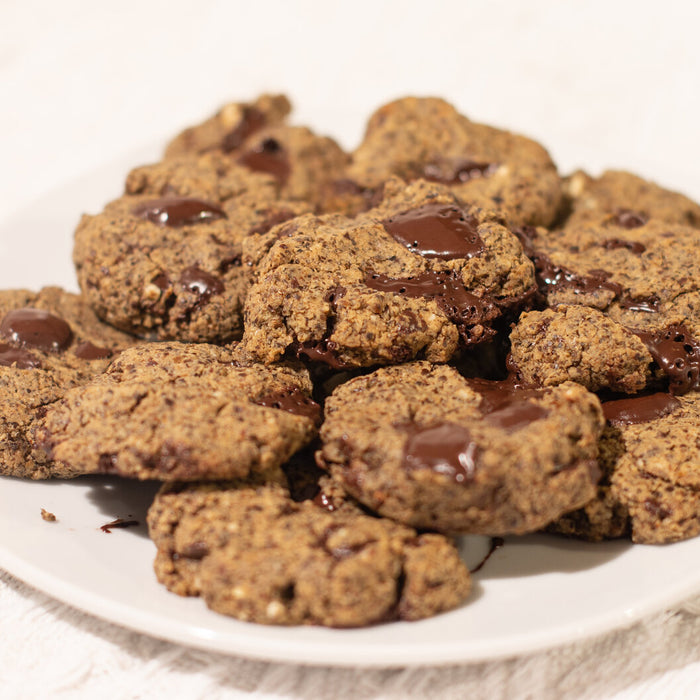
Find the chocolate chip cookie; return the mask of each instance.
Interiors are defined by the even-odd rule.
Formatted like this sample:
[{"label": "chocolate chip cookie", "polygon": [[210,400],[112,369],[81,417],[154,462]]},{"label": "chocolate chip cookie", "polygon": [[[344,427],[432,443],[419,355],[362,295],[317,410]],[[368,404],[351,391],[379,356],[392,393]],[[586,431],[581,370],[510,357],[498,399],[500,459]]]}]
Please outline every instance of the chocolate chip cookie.
[{"label": "chocolate chip cookie", "polygon": [[597,441],[604,424],[598,398],[571,381],[551,389],[520,389],[505,382],[463,379],[452,367],[419,362],[382,369],[340,385],[325,402],[326,418],[321,430],[323,464],[351,495],[380,514],[415,527],[441,531],[497,535],[522,533],[538,529],[581,503],[591,500],[595,493]]},{"label": "chocolate chip cookie", "polygon": [[695,392],[675,397],[667,393],[652,393],[606,401],[602,405],[608,424],[601,438],[600,462],[603,473],[597,496],[583,508],[567,515],[552,525],[551,530],[595,541],[628,535],[636,543],[665,543],[700,535],[700,449],[698,445],[698,426],[700,419],[700,394]]},{"label": "chocolate chip cookie", "polygon": [[306,210],[306,206],[269,198],[269,191],[252,187],[222,204],[196,197],[168,195],[154,198],[151,194],[125,196],[108,204],[101,214],[83,217],[75,233],[74,259],[81,289],[98,316],[116,327],[149,339],[171,339],[195,342],[227,342],[240,336],[242,331],[242,305],[252,278],[252,267],[246,263],[246,246],[275,224]]},{"label": "chocolate chip cookie", "polygon": [[473,122],[457,112],[455,108],[441,99],[408,97],[383,105],[370,117],[363,141],[353,154],[343,180],[336,184],[339,205],[343,200],[350,209],[361,209],[392,175],[408,180],[423,178],[449,186],[458,198],[466,204],[499,212],[515,225],[529,224],[549,225],[557,214],[561,201],[561,183],[555,166],[546,150],[531,139],[489,126]]},{"label": "chocolate chip cookie", "polygon": [[470,587],[469,574],[451,541],[437,534],[422,534],[384,518],[373,517],[350,505],[336,510],[314,501],[295,502],[280,484],[226,484],[164,485],[148,515],[150,533],[159,551],[154,565],[159,580],[171,590],[182,595],[201,595],[210,608],[242,620],[279,625],[309,624],[336,627],[354,627],[393,620],[418,620],[456,607],[467,597]]},{"label": "chocolate chip cookie", "polygon": [[[119,351],[139,341],[100,322],[82,298],[56,287],[47,287],[35,293],[27,290],[0,290],[0,393],[3,409],[0,419],[0,474],[37,479],[49,477],[53,473],[44,453],[34,448],[31,434],[34,426],[49,406],[61,398],[70,389],[84,384],[102,372]],[[74,476],[81,470],[67,469],[63,475]]]},{"label": "chocolate chip cookie", "polygon": [[142,345],[123,352],[104,373],[91,382],[66,392],[62,399],[47,408],[34,433],[35,442],[53,461],[53,472],[107,473],[142,479],[185,480],[239,478],[276,469],[298,450],[314,438],[320,418],[320,408],[310,397],[311,385],[306,371],[282,365],[265,367],[238,360],[235,349],[203,344],[159,343]]},{"label": "chocolate chip cookie", "polygon": [[243,345],[259,361],[269,363],[291,354],[338,368],[393,364],[423,357],[433,361],[447,361],[460,349],[493,339],[497,321],[527,305],[534,290],[533,268],[517,239],[498,216],[482,210],[463,207],[446,186],[420,180],[408,185],[398,180],[387,183],[383,204],[356,219],[338,215],[299,217],[270,231],[274,244],[258,264],[258,278],[246,301]]}]

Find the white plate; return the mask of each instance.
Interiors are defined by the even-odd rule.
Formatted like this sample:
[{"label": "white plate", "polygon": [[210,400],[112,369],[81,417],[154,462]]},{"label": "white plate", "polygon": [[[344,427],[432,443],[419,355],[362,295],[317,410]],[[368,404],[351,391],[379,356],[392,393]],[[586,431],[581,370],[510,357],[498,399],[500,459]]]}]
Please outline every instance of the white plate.
[{"label": "white plate", "polygon": [[[491,659],[552,647],[630,624],[641,617],[700,592],[700,538],[668,546],[635,546],[622,542],[591,545],[543,536],[507,539],[475,576],[475,589],[468,603],[459,610],[417,623],[396,623],[358,630],[332,630],[317,628],[276,628],[243,623],[209,612],[199,599],[182,599],[157,584],[151,569],[154,549],[145,532],[145,514],[155,486],[110,478],[88,477],[66,482],[30,482],[0,477],[0,566],[49,595],[99,617],[157,637],[207,649],[259,659],[319,665],[356,666],[416,666]],[[157,151],[132,156],[54,193],[0,227],[0,269],[4,287],[24,286],[37,288],[48,281],[76,289],[70,261],[71,231],[83,209],[97,210],[105,199],[118,194],[127,166],[153,157]],[[471,566],[488,550],[484,538],[463,538],[463,550]],[[117,517],[137,519],[141,526],[106,533],[99,527]],[[42,507],[56,514],[58,521],[50,524],[39,516]]]}]

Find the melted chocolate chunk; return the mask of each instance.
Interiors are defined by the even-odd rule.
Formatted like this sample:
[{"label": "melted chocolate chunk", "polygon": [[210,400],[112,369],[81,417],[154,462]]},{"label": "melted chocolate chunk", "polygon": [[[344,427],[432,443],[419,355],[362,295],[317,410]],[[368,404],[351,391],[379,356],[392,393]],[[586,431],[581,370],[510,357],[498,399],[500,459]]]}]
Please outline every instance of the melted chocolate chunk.
[{"label": "melted chocolate chunk", "polygon": [[471,258],[480,254],[484,249],[483,243],[478,234],[478,222],[475,217],[467,215],[458,207],[444,204],[429,203],[417,208],[392,217],[382,222],[388,233],[397,241],[412,251],[425,257],[446,260]]},{"label": "melted chocolate chunk", "polygon": [[66,321],[43,310],[32,308],[23,308],[8,312],[0,324],[0,334],[21,345],[49,352],[58,352],[67,348],[71,343],[73,336],[72,330]]},{"label": "melted chocolate chunk", "polygon": [[628,241],[621,239],[613,238],[605,240],[601,244],[602,247],[609,250],[620,249],[626,249],[637,255],[641,254],[647,249],[642,243],[634,241]]},{"label": "melted chocolate chunk", "polygon": [[689,332],[684,326],[674,324],[661,331],[655,332],[636,330],[632,330],[646,345],[656,364],[669,379],[669,390],[671,394],[676,395],[684,394],[700,386],[700,344]]},{"label": "melted chocolate chunk", "polygon": [[158,287],[162,291],[166,291],[170,285],[170,280],[168,276],[164,273],[159,273],[151,282]]},{"label": "melted chocolate chunk", "polygon": [[190,266],[183,271],[180,277],[179,282],[182,287],[199,295],[201,302],[207,302],[212,295],[224,293],[225,287],[223,283],[220,279],[201,269],[196,266]]},{"label": "melted chocolate chunk", "polygon": [[468,159],[442,159],[425,164],[423,171],[423,178],[430,181],[437,182],[449,185],[456,185],[467,182],[471,180],[489,176],[495,172],[498,168],[498,164],[473,161]]},{"label": "melted chocolate chunk", "polygon": [[472,440],[468,429],[461,425],[450,423],[442,423],[433,426],[425,427],[413,426],[409,427],[409,438],[404,449],[403,466],[407,471],[426,469],[448,476],[457,483],[466,483],[473,480],[479,448]]},{"label": "melted chocolate chunk", "polygon": [[538,420],[545,418],[549,412],[546,408],[528,401],[520,400],[497,410],[487,414],[485,418],[489,423],[503,430],[510,432],[514,432],[523,428]]},{"label": "melted chocolate chunk", "polygon": [[295,415],[306,417],[318,424],[321,422],[321,408],[318,404],[296,387],[289,387],[288,389],[271,393],[259,399],[255,402],[259,405],[278,409],[286,411]]},{"label": "melted chocolate chunk", "polygon": [[33,369],[41,367],[40,361],[25,349],[17,348],[0,342],[0,366],[13,367],[20,369]]},{"label": "melted chocolate chunk", "polygon": [[113,353],[113,351],[109,349],[100,347],[93,344],[89,341],[84,341],[76,346],[74,352],[76,356],[82,359],[92,360],[95,359],[105,359],[111,357]]},{"label": "melted chocolate chunk", "polygon": [[286,209],[273,209],[270,211],[265,213],[264,219],[250,230],[248,234],[263,234],[268,232],[272,228],[277,225],[295,217],[295,213]]},{"label": "melted chocolate chunk", "polygon": [[485,341],[493,336],[496,332],[489,328],[484,328],[481,334],[475,335],[470,331],[473,327],[492,320],[501,314],[496,304],[487,298],[478,297],[467,290],[457,272],[437,272],[429,271],[409,278],[392,278],[376,273],[367,275],[363,283],[368,287],[381,292],[391,292],[413,298],[427,298],[434,299],[445,314],[458,328],[463,339],[467,345]]},{"label": "melted chocolate chunk", "polygon": [[318,506],[329,512],[333,512],[337,509],[331,498],[328,497],[324,492],[320,491],[313,499],[313,503]]},{"label": "melted chocolate chunk", "polygon": [[503,380],[490,380],[479,378],[466,379],[468,386],[481,395],[480,411],[485,415],[500,411],[529,398],[540,397],[543,393],[531,385],[523,383],[514,373]]},{"label": "melted chocolate chunk", "polygon": [[133,215],[161,226],[177,227],[212,221],[223,218],[227,218],[225,212],[216,204],[201,199],[180,197],[164,197],[145,202],[135,206],[132,210]]},{"label": "melted chocolate chunk", "polygon": [[239,160],[240,163],[255,171],[270,174],[283,184],[287,181],[291,171],[291,167],[285,150],[277,140],[272,138],[267,138],[251,150],[243,154]]},{"label": "melted chocolate chunk", "polygon": [[570,289],[576,294],[592,294],[599,290],[607,290],[612,292],[614,297],[619,297],[623,291],[622,286],[609,280],[611,274],[604,270],[592,270],[587,274],[578,274],[563,266],[557,265],[545,254],[538,252],[534,254],[533,261],[535,265],[538,284],[542,292]]},{"label": "melted chocolate chunk", "polygon": [[621,307],[628,310],[655,313],[660,310],[661,302],[659,298],[655,295],[651,295],[647,297],[623,297],[619,302]]},{"label": "melted chocolate chunk", "polygon": [[470,569],[470,574],[480,571],[496,550],[501,547],[505,544],[505,540],[501,537],[492,537],[490,541],[490,547],[488,552],[478,564],[472,569]]},{"label": "melted chocolate chunk", "polygon": [[200,560],[209,554],[210,551],[208,545],[202,541],[196,541],[185,546],[181,551],[181,555],[189,559]]},{"label": "melted chocolate chunk", "polygon": [[613,425],[638,424],[658,419],[671,413],[681,406],[680,401],[669,393],[659,392],[656,393],[606,401],[602,403],[603,412],[607,422]]},{"label": "melted chocolate chunk", "polygon": [[221,144],[221,148],[224,152],[229,153],[241,147],[246,139],[266,125],[266,119],[264,114],[259,110],[253,107],[243,107],[241,119],[237,125],[223,137]]},{"label": "melted chocolate chunk", "polygon": [[100,530],[109,534],[112,529],[119,528],[125,528],[137,526],[139,525],[139,521],[135,520],[126,520],[119,518],[115,519],[115,520],[105,524],[100,527]]},{"label": "melted chocolate chunk", "polygon": [[290,347],[298,359],[305,358],[310,361],[322,363],[334,369],[339,370],[351,368],[353,366],[345,362],[338,357],[337,352],[337,344],[325,337],[317,342],[293,343]]},{"label": "melted chocolate chunk", "polygon": [[627,209],[618,209],[617,211],[610,220],[613,224],[626,229],[631,229],[640,227],[646,224],[648,220],[648,217],[642,213]]}]

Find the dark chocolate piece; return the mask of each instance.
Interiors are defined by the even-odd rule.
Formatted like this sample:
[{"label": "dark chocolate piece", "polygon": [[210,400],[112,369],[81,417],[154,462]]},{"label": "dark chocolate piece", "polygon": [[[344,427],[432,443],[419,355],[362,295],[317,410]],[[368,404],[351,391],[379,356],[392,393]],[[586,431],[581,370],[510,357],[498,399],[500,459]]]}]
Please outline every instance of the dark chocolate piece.
[{"label": "dark chocolate piece", "polygon": [[227,218],[225,212],[217,204],[196,198],[176,197],[164,197],[139,204],[131,210],[134,215],[161,226],[177,227],[216,220],[222,218]]},{"label": "dark chocolate piece", "polygon": [[34,348],[48,352],[58,352],[67,348],[73,339],[73,334],[68,322],[41,309],[29,308],[23,308],[9,311],[5,316],[0,324],[0,335],[4,336],[15,342],[27,347]]},{"label": "dark chocolate piece", "polygon": [[410,250],[428,258],[436,258],[444,260],[467,259],[479,255],[484,249],[483,243],[478,234],[478,222],[475,217],[467,215],[458,207],[444,204],[429,203],[417,208],[392,217],[382,222],[388,233],[396,240]]},{"label": "dark chocolate piece", "polygon": [[618,209],[617,211],[610,221],[616,225],[626,229],[631,229],[640,227],[647,223],[648,217],[642,213],[627,209]]},{"label": "dark chocolate piece", "polygon": [[88,341],[84,341],[76,346],[74,352],[76,356],[82,359],[92,360],[95,359],[105,359],[111,357],[114,352],[110,349],[99,347]]},{"label": "dark chocolate piece", "polygon": [[602,403],[603,412],[606,419],[611,425],[637,424],[655,420],[673,412],[681,405],[679,400],[669,393],[659,392],[655,393],[606,401]]},{"label": "dark chocolate piece", "polygon": [[239,162],[252,170],[269,174],[276,178],[282,184],[286,183],[291,171],[291,167],[285,150],[277,140],[272,138],[266,138],[259,145],[243,154],[240,158]]},{"label": "dark chocolate piece", "polygon": [[262,397],[255,402],[259,405],[283,410],[296,415],[309,418],[316,423],[320,423],[321,419],[321,409],[318,403],[306,395],[298,387],[291,387],[285,390],[272,393]]},{"label": "dark chocolate piece", "polygon": [[242,117],[238,124],[223,137],[221,144],[221,148],[224,152],[229,153],[241,147],[246,139],[266,125],[266,119],[264,114],[259,110],[253,107],[244,107],[242,111]]},{"label": "dark chocolate piece", "polygon": [[442,423],[426,427],[408,426],[409,438],[404,449],[403,465],[406,470],[430,469],[434,472],[447,475],[457,483],[465,483],[473,480],[479,447],[471,440],[470,430],[463,426],[451,423]]},{"label": "dark chocolate piece", "polygon": [[0,366],[12,367],[13,366],[18,369],[33,369],[41,367],[41,362],[29,352],[23,349],[14,347],[0,342]]},{"label": "dark chocolate piece", "polygon": [[206,302],[212,295],[224,293],[225,288],[223,282],[218,278],[203,270],[196,266],[190,266],[183,271],[180,277],[179,282],[183,287],[198,294],[201,302]]},{"label": "dark chocolate piece", "polygon": [[608,250],[621,249],[626,249],[637,255],[641,254],[647,249],[642,243],[634,241],[628,241],[621,239],[613,238],[605,240],[601,244],[601,246]]},{"label": "dark chocolate piece", "polygon": [[139,525],[139,521],[135,520],[126,520],[119,518],[115,519],[115,520],[105,524],[100,527],[100,530],[109,534],[112,529],[119,528],[125,528],[137,526]]}]

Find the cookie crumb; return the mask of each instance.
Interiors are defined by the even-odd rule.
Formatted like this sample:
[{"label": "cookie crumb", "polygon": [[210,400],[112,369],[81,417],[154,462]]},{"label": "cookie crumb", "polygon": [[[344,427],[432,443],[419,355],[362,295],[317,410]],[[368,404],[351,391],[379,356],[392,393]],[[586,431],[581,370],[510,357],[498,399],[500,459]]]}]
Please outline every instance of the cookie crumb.
[{"label": "cookie crumb", "polygon": [[41,516],[44,521],[51,522],[56,522],[57,518],[54,513],[50,512],[43,508],[41,508]]}]

